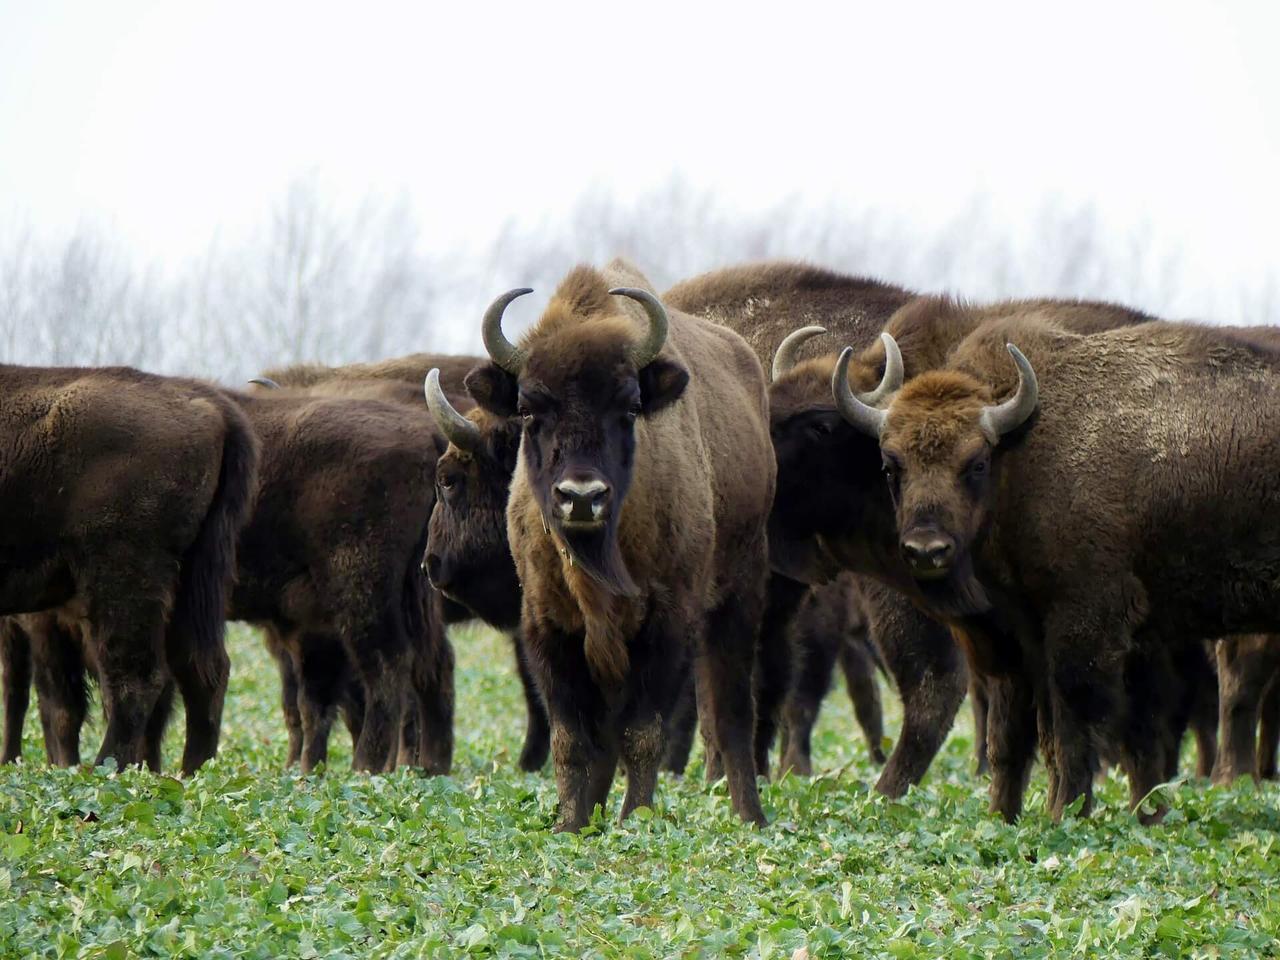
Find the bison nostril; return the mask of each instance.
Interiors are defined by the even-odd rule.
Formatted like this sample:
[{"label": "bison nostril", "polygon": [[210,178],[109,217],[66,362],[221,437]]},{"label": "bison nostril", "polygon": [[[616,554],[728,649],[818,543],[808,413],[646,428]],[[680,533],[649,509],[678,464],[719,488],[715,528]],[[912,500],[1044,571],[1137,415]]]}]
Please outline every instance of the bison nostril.
[{"label": "bison nostril", "polygon": [[951,561],[955,553],[955,544],[950,538],[935,534],[905,537],[900,545],[904,558],[919,571],[944,571]]},{"label": "bison nostril", "polygon": [[611,491],[607,484],[597,479],[585,480],[566,479],[556,484],[554,490],[557,509],[562,519],[577,521],[591,521],[600,519],[610,498]]}]

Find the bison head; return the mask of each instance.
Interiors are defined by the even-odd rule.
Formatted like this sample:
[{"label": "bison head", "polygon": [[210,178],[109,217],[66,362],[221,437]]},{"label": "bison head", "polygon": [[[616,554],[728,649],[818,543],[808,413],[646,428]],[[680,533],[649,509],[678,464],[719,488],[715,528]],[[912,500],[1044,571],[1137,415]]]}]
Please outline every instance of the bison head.
[{"label": "bison head", "polygon": [[517,627],[520,613],[520,588],[507,537],[505,513],[511,476],[514,471],[519,440],[519,427],[508,418],[496,418],[477,408],[464,418],[452,405],[440,387],[438,370],[428,373],[425,388],[428,406],[449,444],[436,466],[436,502],[431,515],[423,568],[435,588],[500,630]]},{"label": "bison head", "polygon": [[[866,543],[876,521],[885,526],[891,513],[879,474],[879,451],[875,442],[844,421],[832,399],[830,383],[836,359],[834,355],[794,364],[795,351],[801,343],[824,332],[820,327],[805,327],[789,335],[778,348],[773,364],[773,382],[770,389],[771,434],[777,463],[777,491],[769,525],[771,564],[777,572],[802,582],[817,583],[831,579],[844,563],[835,556],[853,542]],[[867,404],[878,404],[902,384],[901,356],[891,338],[886,341],[883,369],[864,359],[855,359],[845,375]]]},{"label": "bison head", "polygon": [[1038,404],[1038,387],[1033,367],[1014,345],[1007,345],[1019,372],[1017,391],[1001,404],[992,404],[991,389],[967,374],[946,369],[925,373],[908,382],[885,411],[868,405],[852,394],[842,374],[853,352],[847,348],[840,358],[832,382],[833,397],[844,419],[868,437],[879,440],[885,484],[893,501],[902,558],[923,592],[939,605],[960,613],[979,613],[989,605],[974,572],[973,547],[987,526],[995,488],[993,454],[1003,439],[1027,422]]},{"label": "bison head", "polygon": [[[522,432],[520,451],[528,481],[546,528],[562,542],[573,560],[608,591],[633,596],[638,590],[622,559],[617,528],[635,465],[638,422],[659,412],[681,397],[690,376],[681,364],[659,356],[667,336],[668,315],[656,296],[637,288],[594,289],[583,281],[584,294],[577,300],[554,298],[533,339],[523,348],[509,343],[500,327],[506,305],[529,290],[514,290],[497,299],[484,316],[483,335],[492,363],[474,369],[467,377],[467,388],[481,408],[498,417],[518,417]],[[646,333],[637,340],[632,325],[609,296],[625,297],[640,304],[648,320]],[[584,270],[580,277],[599,276]]]}]

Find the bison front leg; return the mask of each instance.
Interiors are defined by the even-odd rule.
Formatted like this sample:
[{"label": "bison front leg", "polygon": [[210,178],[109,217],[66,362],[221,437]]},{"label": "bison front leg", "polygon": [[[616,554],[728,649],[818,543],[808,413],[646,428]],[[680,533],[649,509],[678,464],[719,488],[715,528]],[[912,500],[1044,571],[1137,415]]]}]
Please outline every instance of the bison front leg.
[{"label": "bison front leg", "polygon": [[616,769],[618,748],[611,736],[612,730],[606,723],[608,710],[604,694],[592,678],[585,657],[582,633],[569,634],[550,623],[533,619],[527,609],[522,626],[528,666],[547,707],[550,729],[550,743],[559,807],[555,832],[576,832],[587,825],[596,806],[604,807]]},{"label": "bison front leg", "polygon": [[753,741],[756,770],[759,775],[768,777],[770,771],[769,754],[777,737],[778,723],[792,685],[793,665],[796,656],[792,644],[791,627],[798,609],[808,591],[808,587],[781,575],[772,574],[768,577],[765,610],[756,645],[756,665],[754,673],[755,720]]},{"label": "bison front leg", "polygon": [[899,797],[912,785],[920,782],[949,732],[966,691],[967,677],[959,651],[948,630],[919,612],[903,597],[878,585],[867,585],[866,592],[871,622],[871,631],[889,673],[894,678],[903,706],[903,724],[900,736],[876,785],[877,791],[889,797]]},{"label": "bison front leg", "polygon": [[95,762],[99,765],[112,757],[119,767],[143,764],[147,760],[149,723],[168,680],[161,667],[164,662],[165,605],[158,601],[140,601],[133,604],[94,609],[91,604],[91,631],[99,665],[102,699],[107,722],[103,741]]},{"label": "bison front leg", "polygon": [[0,622],[0,661],[3,665],[4,728],[3,745],[0,749],[0,763],[12,763],[21,756],[23,726],[29,702],[32,679],[32,660],[28,637],[14,618],[10,617]]},{"label": "bison front leg", "polygon": [[373,773],[385,771],[394,761],[399,732],[400,713],[406,688],[411,679],[412,664],[408,638],[404,636],[397,618],[398,613],[392,613],[380,629],[358,630],[348,635],[347,652],[360,677],[366,698],[364,720],[353,758],[353,769]]},{"label": "bison front leg", "polygon": [[[154,773],[160,773],[162,769],[162,753],[164,736],[172,711],[175,695],[175,685],[171,680],[164,685],[148,720],[146,732],[146,766]],[[190,774],[193,770],[189,770],[184,768],[184,774]]]},{"label": "bison front leg", "polygon": [[752,693],[752,676],[760,611],[764,601],[763,590],[748,582],[741,589],[728,591],[729,599],[711,613],[700,641],[701,653],[696,662],[700,692],[699,707],[707,705],[702,720],[712,730],[715,744],[724,767],[735,812],[746,822],[761,826],[766,824],[756,781],[756,757],[753,750],[754,708]]},{"label": "bison front leg", "polygon": [[1098,743],[1120,743],[1122,751],[1132,750],[1133,744],[1126,744],[1123,730],[1117,731],[1118,722],[1123,719],[1125,663],[1121,652],[1130,647],[1130,637],[1122,633],[1127,606],[1122,597],[1114,597],[1114,608],[1105,597],[1094,597],[1077,604],[1063,605],[1045,620],[1044,641],[1048,683],[1048,699],[1044,729],[1046,763],[1050,766],[1049,812],[1056,821],[1077,798],[1084,797],[1081,814],[1092,812],[1092,791]]},{"label": "bison front leg", "polygon": [[526,732],[518,763],[521,770],[535,773],[545,765],[550,751],[550,729],[546,707],[529,667],[522,639],[518,631],[512,637],[513,651],[526,707]]},{"label": "bison front leg", "polygon": [[409,702],[416,704],[417,714],[416,726],[418,741],[414,764],[430,775],[446,775],[451,767],[454,743],[454,654],[441,625],[432,632],[424,648],[418,651],[412,674],[413,694]]},{"label": "bison front leg", "polygon": [[843,633],[822,628],[828,625],[820,623],[812,624],[797,622],[791,636],[796,660],[794,676],[784,709],[784,748],[780,769],[784,773],[788,771],[807,777],[812,773],[811,750],[811,737],[822,703],[830,688],[839,646],[845,641]]},{"label": "bison front leg", "polygon": [[869,640],[866,629],[857,631],[852,638],[846,638],[839,651],[839,660],[857,720],[867,743],[869,752],[874,762],[882,765],[886,760],[882,745],[884,737],[882,708],[879,690],[875,674],[875,665],[867,644]]},{"label": "bison front leg", "polygon": [[979,681],[985,704],[983,726],[976,734],[986,742],[984,753],[990,763],[990,809],[1012,824],[1020,815],[1034,760],[1037,738],[1037,708],[1033,686],[1023,674],[981,677]]},{"label": "bison front leg", "polygon": [[682,618],[670,616],[666,611],[652,613],[639,633],[629,645],[631,662],[627,688],[627,701],[621,717],[620,748],[627,775],[627,784],[620,819],[624,819],[639,807],[652,807],[660,764],[665,746],[665,718],[671,717],[678,709],[689,673],[688,667],[689,649]]}]

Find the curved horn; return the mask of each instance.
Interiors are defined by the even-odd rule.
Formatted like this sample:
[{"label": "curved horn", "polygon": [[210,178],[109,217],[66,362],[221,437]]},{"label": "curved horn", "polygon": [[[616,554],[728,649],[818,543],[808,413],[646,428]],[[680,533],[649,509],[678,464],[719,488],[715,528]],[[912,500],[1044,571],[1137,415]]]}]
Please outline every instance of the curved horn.
[{"label": "curved horn", "polygon": [[265,377],[257,377],[249,379],[248,383],[258,385],[272,389],[281,389],[281,385],[272,379]]},{"label": "curved horn", "polygon": [[772,363],[771,380],[776,381],[790,371],[796,362],[796,355],[801,345],[814,337],[826,332],[826,328],[819,326],[805,326],[794,331],[785,337],[776,350]]},{"label": "curved horn", "polygon": [[1038,403],[1038,381],[1032,365],[1014,344],[1008,342],[1006,346],[1019,372],[1019,384],[1014,396],[998,405],[984,407],[981,414],[981,426],[989,435],[998,438],[1022,425],[1033,413]]},{"label": "curved horn", "polygon": [[511,302],[520,297],[532,292],[532,288],[516,288],[505,293],[494,300],[485,312],[482,322],[482,334],[486,351],[496,365],[514,375],[518,375],[525,360],[525,354],[507,339],[502,330],[501,323],[505,310]]},{"label": "curved horn", "polygon": [[860,399],[867,405],[877,406],[900,388],[904,380],[904,367],[901,353],[896,341],[890,334],[882,332],[880,337],[885,349],[885,369],[879,385],[869,393],[862,394]]},{"label": "curved horn", "polygon": [[667,338],[669,319],[665,309],[657,297],[647,291],[637,288],[618,287],[608,291],[611,295],[627,297],[641,303],[649,319],[649,328],[647,336],[631,350],[631,358],[637,369],[642,369],[655,359],[661,350]]},{"label": "curved horn", "polygon": [[459,449],[470,451],[478,449],[481,443],[481,434],[479,428],[472,422],[464,417],[453,407],[440,386],[438,368],[433,368],[426,376],[424,383],[424,392],[428,408],[444,436]]},{"label": "curved horn", "polygon": [[871,406],[853,394],[848,382],[848,367],[853,355],[853,347],[845,347],[840,354],[832,378],[832,392],[838,410],[847,422],[865,434],[878,440],[886,419],[886,412]]}]

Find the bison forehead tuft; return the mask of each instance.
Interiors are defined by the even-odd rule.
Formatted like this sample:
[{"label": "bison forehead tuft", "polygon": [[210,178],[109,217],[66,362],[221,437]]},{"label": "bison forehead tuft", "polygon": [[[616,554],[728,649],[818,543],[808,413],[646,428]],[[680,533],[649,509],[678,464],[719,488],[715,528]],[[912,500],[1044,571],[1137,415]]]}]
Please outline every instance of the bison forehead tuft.
[{"label": "bison forehead tuft", "polygon": [[889,410],[886,431],[893,436],[894,445],[926,457],[942,455],[973,436],[978,428],[983,407],[992,402],[989,389],[975,379],[965,374],[951,371],[933,371],[908,381],[895,398]]},{"label": "bison forehead tuft", "polygon": [[527,373],[532,378],[550,380],[556,376],[571,375],[584,372],[611,372],[627,361],[629,348],[639,339],[640,334],[629,320],[619,315],[582,321],[576,324],[545,331],[540,330],[526,342],[529,355]]}]

